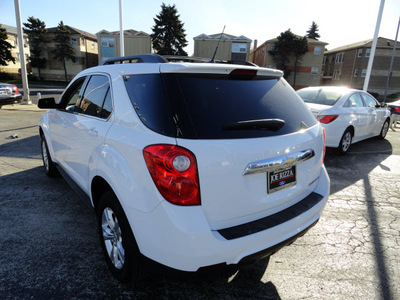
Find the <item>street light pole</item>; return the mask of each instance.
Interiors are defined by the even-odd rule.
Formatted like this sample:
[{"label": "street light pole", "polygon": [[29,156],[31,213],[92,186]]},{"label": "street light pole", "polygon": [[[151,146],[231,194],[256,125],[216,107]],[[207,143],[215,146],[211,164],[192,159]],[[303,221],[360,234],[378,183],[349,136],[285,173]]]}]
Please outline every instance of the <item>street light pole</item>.
[{"label": "street light pole", "polygon": [[368,63],[367,71],[366,76],[364,83],[363,90],[367,91],[369,83],[372,68],[374,59],[377,42],[382,15],[384,6],[385,0],[381,0],[376,26],[370,55]]},{"label": "street light pole", "polygon": [[124,38],[123,21],[123,5],[122,0],[119,0],[119,12],[120,30],[120,56],[123,57],[124,55]]},{"label": "street light pole", "polygon": [[24,46],[23,33],[21,19],[19,0],[14,0],[15,11],[16,15],[17,30],[18,36],[18,42],[20,59],[21,69],[21,74],[23,87],[24,95],[24,101],[26,101],[26,104],[32,104],[31,100],[30,100],[28,83],[26,67],[26,61],[24,51]]},{"label": "street light pole", "polygon": [[394,59],[396,49],[397,45],[397,41],[400,24],[400,18],[399,16],[399,20],[397,28],[396,35],[393,48],[391,60],[389,69],[388,74],[387,82],[385,90],[384,98],[383,103],[386,103],[387,94],[388,90],[392,75],[392,70]]}]

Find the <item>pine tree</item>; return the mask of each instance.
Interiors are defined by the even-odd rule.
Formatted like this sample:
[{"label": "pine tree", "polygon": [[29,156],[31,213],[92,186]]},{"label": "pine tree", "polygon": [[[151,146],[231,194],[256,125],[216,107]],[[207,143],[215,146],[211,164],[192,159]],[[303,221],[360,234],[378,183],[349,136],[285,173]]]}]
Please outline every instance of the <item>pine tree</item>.
[{"label": "pine tree", "polygon": [[307,32],[307,33],[306,37],[317,40],[321,37],[320,36],[318,32],[319,31],[318,26],[313,20],[311,27],[310,25],[310,29]]},{"label": "pine tree", "polygon": [[306,37],[299,37],[292,33],[290,29],[286,30],[288,31],[283,32],[278,36],[274,46],[274,50],[269,51],[275,61],[280,69],[284,72],[284,76],[287,80],[292,71],[287,65],[292,59],[294,62],[294,69],[293,67],[294,75],[294,79],[293,86],[295,85],[298,68],[301,64],[301,59],[304,54],[308,52],[308,43]]},{"label": "pine tree", "polygon": [[187,56],[187,53],[182,49],[188,45],[186,38],[185,30],[183,27],[184,23],[179,20],[179,16],[175,5],[165,5],[163,2],[161,6],[162,9],[160,13],[154,18],[155,24],[152,28],[153,34],[152,32],[151,36],[153,43],[153,47],[158,54],[163,55],[174,55]]},{"label": "pine tree", "polygon": [[57,29],[55,33],[55,37],[54,39],[56,44],[56,48],[53,52],[54,56],[54,58],[59,59],[61,60],[63,65],[65,76],[65,82],[68,82],[66,63],[67,59],[71,59],[70,60],[74,59],[74,50],[72,46],[70,44],[70,32],[66,27],[63,22],[62,20],[58,25]]},{"label": "pine tree", "polygon": [[30,48],[30,62],[32,67],[38,68],[39,80],[41,80],[41,68],[44,68],[46,64],[46,58],[41,57],[43,51],[45,47],[44,36],[47,31],[45,23],[39,19],[32,16],[27,19],[28,21],[27,23],[23,23],[24,27],[24,32],[28,35]]},{"label": "pine tree", "polygon": [[1,27],[1,24],[0,26],[0,65],[5,66],[7,66],[10,61],[14,63],[15,63],[15,58],[11,55],[11,50],[13,47],[10,43],[6,41],[7,39],[7,34],[6,29]]}]

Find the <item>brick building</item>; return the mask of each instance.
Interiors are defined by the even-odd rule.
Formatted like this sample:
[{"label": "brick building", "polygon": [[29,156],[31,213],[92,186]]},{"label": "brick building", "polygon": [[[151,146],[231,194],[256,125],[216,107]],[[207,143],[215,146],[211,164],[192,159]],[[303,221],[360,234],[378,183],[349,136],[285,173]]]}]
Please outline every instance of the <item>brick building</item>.
[{"label": "brick building", "polygon": [[[344,46],[325,52],[323,64],[323,74],[321,82],[322,85],[343,85],[358,89],[363,89],[363,87],[367,71],[368,61],[371,53],[372,39],[367,40]],[[394,41],[380,36],[378,40],[368,88],[369,92],[382,96],[385,92],[392,53],[393,53]],[[398,44],[396,48],[392,72],[392,77],[388,91],[388,95],[395,94],[400,92],[400,45]]]},{"label": "brick building", "polygon": [[[313,39],[307,38],[308,46],[308,52],[302,57],[301,62],[296,75],[296,81],[294,85],[294,72],[292,71],[287,80],[295,89],[311,86],[318,86],[320,82],[320,79],[324,54],[324,50],[327,43]],[[274,49],[277,38],[268,40],[259,46],[255,45],[255,49],[252,51],[251,58],[252,62],[261,67],[273,68],[276,69],[277,65],[269,51]],[[289,70],[294,70],[294,60],[291,60],[287,66]]]}]

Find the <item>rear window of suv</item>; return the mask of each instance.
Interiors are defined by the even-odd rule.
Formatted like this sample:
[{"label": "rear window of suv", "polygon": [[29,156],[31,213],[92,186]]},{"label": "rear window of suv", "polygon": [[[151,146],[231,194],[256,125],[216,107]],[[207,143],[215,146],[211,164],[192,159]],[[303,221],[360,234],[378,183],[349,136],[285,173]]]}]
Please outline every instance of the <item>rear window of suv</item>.
[{"label": "rear window of suv", "polygon": [[[317,121],[287,82],[279,78],[253,76],[255,77],[233,77],[228,75],[210,74],[184,74],[166,73],[160,74],[131,75],[124,77],[126,87],[132,103],[142,122],[151,129],[159,133],[170,136],[191,139],[228,139],[264,137],[289,134],[314,125]],[[250,123],[255,125],[243,127],[236,124]],[[281,126],[265,126],[266,122],[274,125],[277,121]]]}]

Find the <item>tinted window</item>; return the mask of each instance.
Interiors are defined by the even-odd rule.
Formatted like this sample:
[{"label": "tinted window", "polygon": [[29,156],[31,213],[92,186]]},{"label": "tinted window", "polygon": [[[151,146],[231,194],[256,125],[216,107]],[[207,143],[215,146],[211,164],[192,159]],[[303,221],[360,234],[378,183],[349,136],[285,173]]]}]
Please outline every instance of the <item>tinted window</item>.
[{"label": "tinted window", "polygon": [[319,90],[301,90],[297,91],[298,94],[305,102],[310,103],[320,104],[332,106],[342,97],[342,93],[335,91],[324,91],[321,89],[317,89]]},{"label": "tinted window", "polygon": [[[262,78],[244,79],[233,78],[223,75],[161,74],[163,75],[140,75],[130,76],[126,80],[126,86],[132,102],[142,121],[153,130],[160,132],[163,127],[168,128],[163,130],[173,136],[194,139],[222,139],[263,137],[293,133],[303,128],[315,125],[316,120],[305,105],[297,96],[293,90],[285,81],[275,78]],[[279,119],[284,121],[283,127],[278,130],[258,127],[242,129],[228,130],[226,128],[241,122],[270,119],[271,120]],[[151,77],[152,84],[148,85]]]},{"label": "tinted window", "polygon": [[174,136],[174,132],[171,123],[171,116],[168,111],[167,104],[160,74],[146,74],[144,75],[132,75],[124,77],[125,85],[131,101],[139,117],[143,123],[151,129],[157,132],[165,135]]},{"label": "tinted window", "polygon": [[108,77],[100,75],[92,75],[87,85],[82,99],[80,103],[80,106],[82,113],[93,116],[100,116],[102,107],[107,93],[109,89],[109,81]]}]

